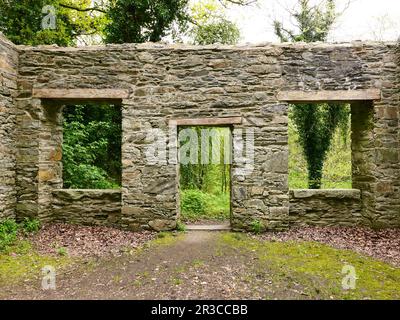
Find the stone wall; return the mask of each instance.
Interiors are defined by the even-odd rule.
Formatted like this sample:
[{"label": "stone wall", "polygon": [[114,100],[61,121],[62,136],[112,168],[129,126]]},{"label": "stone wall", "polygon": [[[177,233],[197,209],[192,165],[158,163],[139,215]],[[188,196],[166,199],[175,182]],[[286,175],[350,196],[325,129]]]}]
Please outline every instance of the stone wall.
[{"label": "stone wall", "polygon": [[362,213],[364,224],[369,225],[373,225],[373,219],[375,216],[375,200],[374,185],[376,181],[375,170],[376,164],[371,160],[375,158],[374,134],[373,133],[374,127],[373,123],[374,107],[372,102],[359,102],[351,104],[351,125],[352,131],[351,138],[352,160],[352,187],[361,191],[361,199]]},{"label": "stone wall", "polygon": [[400,142],[399,138],[400,124],[400,83],[398,78],[398,74],[400,65],[397,62],[397,55],[394,46],[393,50],[386,53],[377,63],[380,67],[382,71],[381,79],[382,99],[376,102],[374,107],[373,128],[373,138],[375,154],[373,159],[375,163],[374,172],[376,180],[372,187],[375,200],[375,207],[373,211],[372,224],[376,227],[400,227]]},{"label": "stone wall", "polygon": [[399,68],[399,64],[396,60],[396,43],[384,44],[358,42],[340,45],[322,44],[309,45],[305,44],[289,45],[280,59],[283,66],[284,89],[305,91],[312,90],[351,90],[375,88],[382,89],[381,100],[352,102],[352,111],[353,187],[361,190],[362,211],[364,224],[376,227],[387,226],[400,227],[400,152],[399,135],[400,83],[396,73]]},{"label": "stone wall", "polygon": [[336,225],[351,226],[359,225],[363,224],[361,205],[360,190],[290,190],[289,194],[290,198],[290,205],[289,216],[290,226],[310,225],[321,226],[332,226]]},{"label": "stone wall", "polygon": [[52,191],[52,209],[54,213],[54,221],[59,222],[64,222],[87,225],[97,225],[112,226],[116,227],[120,226],[121,220],[121,190],[73,190],[61,189]]},{"label": "stone wall", "polygon": [[[20,140],[37,141],[37,154],[32,151],[30,162],[21,163],[18,175],[35,183],[38,191],[36,199],[31,185],[21,189],[20,215],[24,215],[33,208],[38,215],[49,216],[52,212],[40,203],[51,203],[51,194],[44,186],[51,181],[57,184],[59,171],[55,165],[51,170],[50,159],[41,155],[40,145],[53,145],[54,151],[58,148],[52,141],[61,141],[58,134],[37,136],[37,132],[45,127],[42,120],[43,108],[36,109],[37,98],[28,99],[29,86],[33,84],[35,88],[87,88],[95,89],[108,88],[127,89],[131,92],[130,96],[122,101],[123,127],[122,163],[122,215],[121,226],[132,229],[143,228],[157,224],[157,228],[174,227],[177,213],[176,159],[170,159],[170,164],[154,165],[147,164],[144,154],[147,145],[151,142],[146,138],[149,128],[158,128],[168,133],[170,120],[184,118],[243,117],[242,124],[233,125],[233,130],[250,128],[254,129],[256,158],[253,171],[248,175],[233,175],[232,180],[235,195],[232,202],[233,216],[233,225],[238,228],[249,226],[254,218],[263,218],[269,229],[287,227],[288,205],[287,168],[287,104],[277,101],[276,97],[281,81],[281,73],[278,61],[281,50],[275,47],[214,48],[178,47],[152,44],[84,48],[79,49],[46,47],[32,48],[21,47],[20,60],[20,74],[27,96],[20,100],[19,107],[32,114],[31,121],[20,127]],[[41,184],[41,177],[50,178]],[[39,177],[39,182],[33,178],[34,173]],[[241,165],[234,163],[233,171]],[[33,133],[36,124],[41,127]],[[54,126],[53,133],[58,131]]]},{"label": "stone wall", "polygon": [[[357,118],[354,123],[353,164],[354,187],[360,190],[360,209],[353,198],[346,198],[352,208],[346,215],[352,221],[369,225],[400,226],[399,100],[399,81],[396,77],[395,48],[394,43],[367,43],[357,42],[345,44],[272,44],[236,47],[228,46],[209,46],[199,47],[161,44],[115,45],[77,48],[39,47],[19,47],[19,80],[18,95],[14,101],[17,118],[16,146],[17,150],[17,217],[37,216],[44,220],[58,220],[62,212],[63,203],[69,199],[60,199],[58,189],[62,188],[61,146],[62,142],[61,109],[63,104],[74,102],[62,96],[50,99],[33,95],[36,89],[113,89],[125,89],[129,94],[120,100],[123,117],[121,215],[117,220],[119,226],[132,229],[153,227],[160,230],[174,228],[177,217],[177,182],[176,155],[163,164],[150,164],[145,157],[145,150],[152,141],[148,134],[150,129],[161,129],[168,135],[170,121],[175,119],[240,117],[242,121],[231,126],[234,132],[254,128],[255,146],[255,160],[250,174],[239,173],[243,166],[239,161],[241,157],[234,156],[232,183],[232,225],[234,229],[248,229],[254,220],[262,221],[266,229],[280,230],[289,227],[294,213],[313,223],[318,216],[329,222],[340,215],[331,197],[318,195],[307,198],[291,198],[289,211],[287,114],[289,104],[279,100],[278,93],[284,90],[300,91],[381,89],[382,100],[352,103],[352,111]],[[318,204],[332,212],[332,218],[320,211],[305,215],[303,208],[306,203],[313,209]],[[72,201],[75,213],[81,203]],[[61,216],[66,220],[74,214]],[[80,96],[79,102],[85,101],[85,96]]]},{"label": "stone wall", "polygon": [[15,46],[3,37],[0,32],[0,220],[6,218],[15,218],[16,193],[15,176],[15,143],[14,139],[15,121],[15,114],[13,106],[13,98],[16,96],[17,80],[18,54]]}]

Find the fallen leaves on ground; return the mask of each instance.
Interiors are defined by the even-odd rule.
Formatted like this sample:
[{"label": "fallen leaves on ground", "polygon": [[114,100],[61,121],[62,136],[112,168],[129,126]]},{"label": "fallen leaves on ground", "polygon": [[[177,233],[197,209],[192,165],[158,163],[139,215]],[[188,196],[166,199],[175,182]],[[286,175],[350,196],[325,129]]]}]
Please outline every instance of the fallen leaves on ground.
[{"label": "fallen leaves on ground", "polygon": [[52,255],[59,254],[60,249],[65,250],[68,255],[74,257],[103,256],[106,255],[117,255],[126,250],[137,248],[155,237],[157,233],[148,231],[134,232],[121,230],[109,227],[95,226],[85,226],[58,223],[58,224],[45,224],[40,231],[33,235],[29,236],[29,240],[39,253]]}]

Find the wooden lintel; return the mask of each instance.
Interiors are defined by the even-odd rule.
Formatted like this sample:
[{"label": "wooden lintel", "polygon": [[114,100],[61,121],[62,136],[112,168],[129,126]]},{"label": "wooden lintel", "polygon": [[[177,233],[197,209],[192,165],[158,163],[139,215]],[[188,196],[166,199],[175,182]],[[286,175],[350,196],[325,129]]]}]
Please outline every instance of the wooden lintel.
[{"label": "wooden lintel", "polygon": [[89,89],[82,88],[78,89],[42,89],[34,88],[32,94],[33,98],[50,99],[76,99],[83,100],[116,99],[125,99],[129,98],[129,90],[125,89]]},{"label": "wooden lintel", "polygon": [[207,126],[220,125],[224,125],[241,124],[242,122],[242,117],[235,117],[215,118],[212,117],[208,118],[203,118],[181,119],[171,119],[169,122],[170,125],[184,126],[201,125]]},{"label": "wooden lintel", "polygon": [[381,100],[381,90],[377,89],[368,89],[364,90],[337,90],[329,91],[325,90],[317,91],[280,91],[277,97],[279,101],[285,101],[295,103],[318,102],[347,102],[356,101]]}]

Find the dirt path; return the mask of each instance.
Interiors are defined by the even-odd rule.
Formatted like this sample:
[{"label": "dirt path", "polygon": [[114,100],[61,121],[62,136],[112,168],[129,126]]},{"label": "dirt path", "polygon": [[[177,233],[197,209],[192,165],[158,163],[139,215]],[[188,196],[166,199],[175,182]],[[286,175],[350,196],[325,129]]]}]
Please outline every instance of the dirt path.
[{"label": "dirt path", "polygon": [[183,234],[173,239],[160,239],[159,243],[148,247],[138,253],[128,254],[112,259],[103,258],[95,262],[88,263],[57,275],[57,289],[53,291],[41,291],[40,279],[2,290],[1,298],[12,299],[247,299],[284,298],[302,298],[301,291],[294,288],[281,289],[279,284],[274,284],[268,275],[267,266],[260,268],[256,255],[251,252],[245,252],[220,241],[221,233],[196,231]]}]

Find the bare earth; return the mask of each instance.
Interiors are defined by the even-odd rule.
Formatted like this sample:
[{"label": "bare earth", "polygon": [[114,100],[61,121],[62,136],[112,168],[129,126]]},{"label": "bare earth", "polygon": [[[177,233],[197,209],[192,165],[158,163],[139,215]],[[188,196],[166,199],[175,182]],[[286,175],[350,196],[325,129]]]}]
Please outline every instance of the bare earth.
[{"label": "bare earth", "polygon": [[[260,257],[255,250],[238,246],[222,240],[223,235],[228,233],[201,231],[193,231],[185,233],[161,234],[157,239],[155,233],[126,233],[122,231],[99,228],[52,225],[44,228],[35,236],[30,239],[36,249],[43,254],[51,254],[51,249],[43,243],[49,243],[50,239],[66,247],[74,262],[66,268],[57,271],[56,290],[45,291],[41,290],[41,280],[40,275],[0,289],[0,299],[316,299],[335,298],[321,294],[318,288],[324,284],[315,282],[315,294],[308,294],[310,288],[302,287],[301,281],[270,267],[268,261],[259,261]],[[334,247],[345,247],[389,262],[395,267],[398,262],[399,249],[397,239],[399,231],[389,231],[378,233],[356,229],[349,230],[330,228],[305,228],[275,235],[254,236],[254,238],[272,241],[310,240],[327,243]],[[352,242],[347,238],[350,231],[357,236]],[[108,245],[107,250],[103,251],[105,241]],[[89,255],[90,251],[96,255]],[[229,235],[234,238],[234,234]]]},{"label": "bare earth", "polygon": [[[180,235],[169,244],[146,248],[138,254],[128,254],[108,259],[104,258],[80,268],[64,272],[57,277],[57,289],[53,291],[42,291],[40,287],[40,279],[3,289],[0,298],[13,299],[262,299],[273,292],[275,298],[304,298],[298,288],[282,288],[273,285],[269,279],[267,269],[260,271],[256,264],[257,257],[229,246],[222,246],[218,240],[219,232],[191,232]],[[250,279],[250,275],[255,275],[255,279]]]}]

